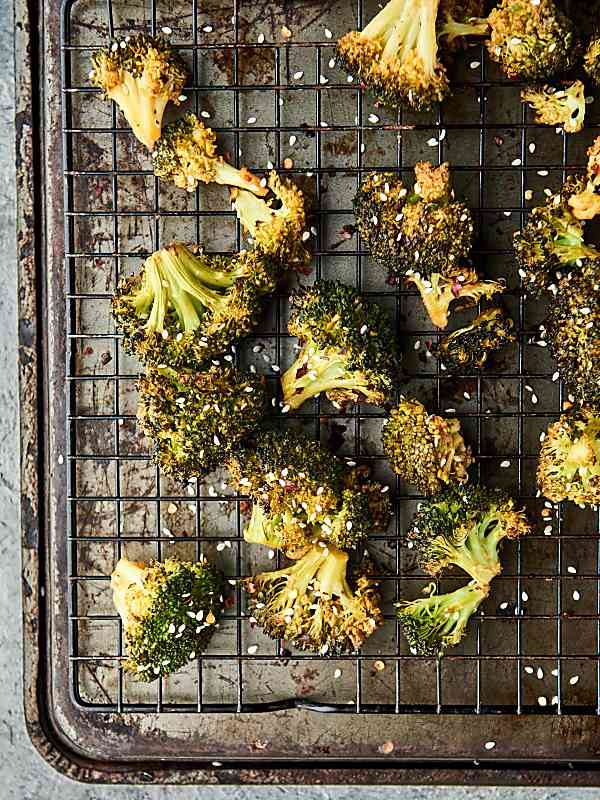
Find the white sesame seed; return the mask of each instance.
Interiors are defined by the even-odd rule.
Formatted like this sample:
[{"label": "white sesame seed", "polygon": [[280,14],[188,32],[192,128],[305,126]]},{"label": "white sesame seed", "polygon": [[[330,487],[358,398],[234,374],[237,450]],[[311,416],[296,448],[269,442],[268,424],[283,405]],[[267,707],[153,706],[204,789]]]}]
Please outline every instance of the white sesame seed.
[{"label": "white sesame seed", "polygon": [[330,29],[326,28],[324,30],[325,37],[328,39],[332,39],[333,34],[332,33]]},{"label": "white sesame seed", "polygon": [[506,610],[508,607],[508,603],[506,600],[499,605],[500,610]]},{"label": "white sesame seed", "polygon": [[543,696],[539,696],[537,700],[539,706],[543,707],[547,706],[547,698]]},{"label": "white sesame seed", "polygon": [[211,118],[211,114],[207,111],[206,110],[202,110],[200,113],[200,114],[203,118],[207,119]]},{"label": "white sesame seed", "polygon": [[524,671],[528,674],[533,674],[534,670],[533,667],[529,666],[525,666],[524,669]]},{"label": "white sesame seed", "polygon": [[368,117],[368,121],[373,124],[377,124],[380,120],[379,116],[373,113],[370,113]]},{"label": "white sesame seed", "polygon": [[472,61],[470,64],[470,68],[474,70],[479,68],[481,64],[481,62],[477,61]]},{"label": "white sesame seed", "polygon": [[321,74],[319,78],[320,84],[324,85],[328,83],[329,82],[327,78]]},{"label": "white sesame seed", "polygon": [[293,76],[294,80],[299,80],[303,77],[304,73],[303,71],[296,71]]},{"label": "white sesame seed", "polygon": [[580,591],[574,590],[572,594],[573,600],[575,601],[579,601],[581,597],[581,596],[579,592]]},{"label": "white sesame seed", "polygon": [[256,123],[257,119],[255,116],[250,116],[247,120],[247,124],[252,124]]},{"label": "white sesame seed", "polygon": [[578,683],[579,679],[579,675],[573,675],[569,680],[570,685],[575,685]]},{"label": "white sesame seed", "polygon": [[548,176],[549,173],[548,170],[539,170],[537,173],[539,176],[544,177]]},{"label": "white sesame seed", "polygon": [[522,591],[521,596],[523,602],[527,602],[529,598],[529,597],[527,593],[528,592]]},{"label": "white sesame seed", "polygon": [[537,671],[536,676],[539,680],[542,680],[544,676],[544,673],[541,667],[538,667]]},{"label": "white sesame seed", "polygon": [[258,40],[259,45],[260,44],[264,43],[265,39],[265,35],[262,33],[260,33],[257,40]]},{"label": "white sesame seed", "polygon": [[510,460],[505,460],[500,463],[501,468],[506,468],[510,467],[511,463]]},{"label": "white sesame seed", "polygon": [[428,146],[433,147],[437,146],[438,145],[438,141],[435,137],[431,137],[427,142]]},{"label": "white sesame seed", "polygon": [[333,677],[337,679],[338,678],[340,678],[342,674],[342,670],[338,668],[338,669],[335,670],[334,673]]},{"label": "white sesame seed", "polygon": [[173,31],[172,30],[169,26],[163,26],[161,29],[164,34],[168,35],[172,34]]},{"label": "white sesame seed", "polygon": [[202,30],[207,33],[211,33],[213,30],[213,26],[211,25],[207,25],[203,27]]},{"label": "white sesame seed", "polygon": [[512,161],[512,166],[520,166],[522,163],[521,159],[519,158],[517,158]]},{"label": "white sesame seed", "polygon": [[494,741],[487,741],[484,746],[486,750],[490,750],[494,748],[496,746],[496,742]]},{"label": "white sesame seed", "polygon": [[551,535],[553,530],[552,525],[546,525],[544,529],[544,535]]},{"label": "white sesame seed", "polygon": [[536,144],[533,142],[532,141],[529,145],[529,152],[533,154],[535,152],[536,148]]}]

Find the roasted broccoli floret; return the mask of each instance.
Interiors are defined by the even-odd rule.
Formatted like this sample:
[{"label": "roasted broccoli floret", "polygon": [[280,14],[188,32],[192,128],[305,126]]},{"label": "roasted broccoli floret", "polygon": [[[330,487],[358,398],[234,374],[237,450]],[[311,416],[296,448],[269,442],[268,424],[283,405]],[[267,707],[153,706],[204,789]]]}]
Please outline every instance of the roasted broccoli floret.
[{"label": "roasted broccoli floret", "polygon": [[536,113],[535,121],[540,124],[562,127],[566,133],[575,133],[581,131],[584,126],[586,108],[585,93],[585,88],[582,81],[578,80],[567,84],[563,89],[547,85],[539,87],[535,87],[522,91],[521,96],[522,101],[529,104]]},{"label": "roasted broccoli floret", "polygon": [[273,194],[273,198],[263,199],[246,190],[232,189],[230,193],[235,211],[245,229],[251,236],[255,247],[261,251],[296,269],[302,269],[310,260],[310,252],[304,243],[308,236],[304,193],[292,182],[281,178],[273,171],[268,179],[268,186]]},{"label": "roasted broccoli floret", "polygon": [[431,583],[427,588],[428,596],[411,601],[403,601],[397,605],[397,614],[403,632],[412,650],[419,656],[435,656],[442,653],[445,648],[456,646],[465,637],[469,620],[489,594],[489,585],[479,585],[470,583],[448,594],[437,595],[435,584]]},{"label": "roasted broccoli floret", "polygon": [[227,163],[217,151],[216,137],[213,131],[205,126],[191,111],[184,116],[166,126],[153,151],[153,168],[156,176],[190,192],[194,191],[199,183],[215,183],[248,190],[259,195],[265,195],[268,191],[261,183],[260,179],[244,167],[238,169]]},{"label": "roasted broccoli floret", "polygon": [[473,461],[470,448],[465,446],[459,419],[446,419],[429,413],[418,400],[402,398],[399,404],[391,410],[382,430],[383,451],[394,471],[423,494],[429,495],[441,490],[446,483],[463,483],[468,480],[468,468]]},{"label": "roasted broccoli floret", "polygon": [[536,81],[550,80],[559,73],[567,71],[576,59],[576,39],[572,23],[557,7],[554,0],[501,0],[487,18],[475,18],[461,21],[451,20],[440,28],[439,35],[451,38],[458,36],[484,35],[484,25],[489,25],[490,34],[487,44],[490,57],[501,65],[502,69],[509,78]]},{"label": "roasted broccoli floret", "polygon": [[436,22],[440,0],[391,0],[361,32],[355,31],[349,32],[338,41],[336,50],[339,65],[370,88],[382,103],[393,108],[403,104],[418,111],[428,110],[447,96],[450,90],[446,69],[438,59],[438,45],[436,33]]},{"label": "roasted broccoli floret", "polygon": [[337,548],[346,550],[354,548],[372,532],[386,530],[391,512],[390,502],[383,486],[370,480],[370,474],[363,468],[351,468],[312,438],[294,430],[267,432],[257,437],[256,446],[238,451],[227,461],[234,487],[250,497],[254,503],[251,520],[244,534],[246,541],[281,549],[290,557],[298,558],[317,541],[326,542]]},{"label": "roasted broccoli floret", "polygon": [[266,405],[264,380],[254,375],[245,374],[235,368],[211,366],[206,372],[177,372],[169,368],[148,367],[139,380],[138,419],[143,430],[154,444],[154,459],[164,473],[182,481],[194,477],[203,476],[225,462],[233,451],[247,435],[260,425]]},{"label": "roasted broccoli floret", "polygon": [[600,417],[597,412],[590,408],[581,408],[564,413],[559,420],[550,425],[542,444],[537,474],[539,488],[544,496],[553,502],[570,500],[582,506],[589,504],[594,505],[600,504]]},{"label": "roasted broccoli floret", "polygon": [[596,86],[600,86],[600,36],[596,35],[590,41],[585,51],[583,61],[585,71]]},{"label": "roasted broccoli floret", "polygon": [[462,373],[476,370],[482,368],[491,354],[516,341],[513,322],[501,308],[491,308],[481,313],[468,325],[453,332],[442,339],[434,351],[443,368],[449,372]]},{"label": "roasted broccoli floret", "polygon": [[586,175],[577,181],[577,185],[570,194],[568,201],[573,215],[580,220],[592,220],[600,213],[600,138],[599,136],[588,150],[588,161]]},{"label": "roasted broccoli floret", "polygon": [[139,680],[148,682],[177,671],[205,650],[213,633],[223,605],[224,580],[220,572],[205,559],[195,563],[169,558],[163,562],[155,561],[149,565],[131,561],[124,557],[119,560],[111,577],[114,604],[123,622],[128,659],[123,666],[125,670],[134,674]]},{"label": "roasted broccoli floret", "polygon": [[415,549],[420,568],[430,575],[436,576],[446,567],[453,565],[460,567],[479,585],[487,584],[502,571],[498,550],[503,539],[516,539],[531,531],[523,510],[516,510],[514,501],[505,491],[467,484],[463,486],[451,486],[440,493],[422,502],[413,520],[407,539]]},{"label": "roasted broccoli floret", "polygon": [[264,296],[273,291],[276,285],[277,271],[272,259],[257,251],[243,251],[234,256],[205,255],[200,249],[190,248],[180,243],[173,243],[152,254],[145,262],[140,272],[122,279],[115,294],[112,307],[117,326],[123,333],[125,351],[135,355],[144,363],[196,370],[229,347],[235,339],[247,335],[254,327],[260,315]]},{"label": "roasted broccoli floret", "polygon": [[570,178],[559,192],[548,199],[545,205],[533,209],[526,226],[514,234],[514,247],[520,275],[525,291],[532,296],[539,296],[553,287],[563,275],[586,259],[594,260],[600,258],[600,251],[584,242],[584,229],[582,224],[573,214],[570,205],[573,196],[582,189],[582,180],[578,178]]},{"label": "roasted broccoli floret", "polygon": [[367,175],[359,188],[354,204],[357,227],[373,258],[393,276],[403,278],[417,287],[430,317],[436,326],[443,328],[447,327],[450,305],[455,302],[458,308],[477,304],[480,299],[504,291],[504,286],[497,282],[481,280],[475,270],[461,263],[471,250],[474,227],[470,212],[463,203],[455,200],[451,187],[448,163],[437,167],[422,161],[415,166],[416,183],[410,194],[398,177],[391,173]]},{"label": "roasted broccoli floret", "polygon": [[281,570],[259,574],[247,580],[245,586],[249,596],[249,609],[255,620],[272,639],[284,639],[300,649],[323,654],[341,654],[358,650],[364,642],[383,622],[379,586],[373,576],[374,567],[368,556],[359,562],[348,577],[348,553],[318,545],[313,547],[299,560]]},{"label": "roasted broccoli floret", "polygon": [[397,359],[394,331],[390,319],[381,307],[366,300],[357,289],[338,282],[320,280],[310,287],[299,290],[291,297],[291,313],[288,327],[290,333],[299,339],[301,350],[295,361],[282,377],[283,400],[286,410],[299,408],[306,400],[323,393],[339,408],[350,402],[381,406],[392,390]]},{"label": "roasted broccoli floret", "polygon": [[96,51],[91,58],[93,67],[89,76],[92,84],[101,88],[105,96],[115,101],[131,126],[134,134],[150,150],[161,135],[161,128],[164,111],[169,100],[177,105],[184,99],[181,95],[187,71],[184,63],[163,37],[138,34],[112,43],[109,48]]},{"label": "roasted broccoli floret", "polygon": [[543,333],[551,353],[557,361],[559,372],[566,385],[568,391],[578,403],[597,407],[600,403],[600,272],[594,263],[586,263],[579,272],[569,274],[560,281],[556,295],[551,300]]}]

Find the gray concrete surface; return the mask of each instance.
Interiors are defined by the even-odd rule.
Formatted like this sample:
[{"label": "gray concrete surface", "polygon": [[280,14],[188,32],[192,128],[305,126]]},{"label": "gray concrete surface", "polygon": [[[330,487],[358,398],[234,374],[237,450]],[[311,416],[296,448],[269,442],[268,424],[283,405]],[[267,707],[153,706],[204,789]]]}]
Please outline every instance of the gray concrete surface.
[{"label": "gray concrete surface", "polygon": [[11,0],[0,0],[0,67],[0,173],[0,252],[4,256],[0,261],[0,407],[0,617],[0,678],[3,689],[0,694],[0,800],[105,800],[156,800],[166,798],[252,800],[311,798],[317,800],[328,798],[340,800],[379,798],[404,798],[412,800],[481,800],[489,798],[520,800],[581,800],[600,796],[598,790],[490,789],[471,789],[449,788],[423,789],[412,787],[400,789],[308,788],[296,787],[260,789],[228,788],[190,789],[134,787],[98,787],[75,784],[53,773],[32,749],[25,730],[21,711],[19,547],[18,520],[18,430],[17,421],[18,405],[15,334],[16,330],[16,276],[15,259],[13,146],[12,17]]}]

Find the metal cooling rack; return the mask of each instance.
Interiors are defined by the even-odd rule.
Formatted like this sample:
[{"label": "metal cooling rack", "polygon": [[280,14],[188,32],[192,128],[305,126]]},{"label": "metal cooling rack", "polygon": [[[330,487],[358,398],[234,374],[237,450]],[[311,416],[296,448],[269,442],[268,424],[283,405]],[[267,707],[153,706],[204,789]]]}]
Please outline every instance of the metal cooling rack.
[{"label": "metal cooling rack", "polygon": [[[543,201],[543,188],[554,187],[585,163],[585,150],[600,129],[590,105],[586,132],[570,138],[534,125],[519,101],[520,87],[503,79],[480,46],[469,49],[455,64],[455,96],[435,115],[390,114],[374,106],[372,97],[330,64],[336,38],[374,15],[375,3],[305,3],[231,2],[99,5],[82,0],[63,5],[62,50],[68,425],[68,494],[69,654],[71,691],[76,703],[88,711],[247,712],[299,707],[345,712],[600,714],[600,541],[597,515],[567,506],[547,511],[535,493],[535,471],[539,434],[558,413],[565,398],[548,354],[534,342],[544,309],[521,296],[511,250],[512,232],[523,224],[528,209]],[[300,182],[316,200],[314,273],[309,277],[338,277],[359,287],[394,312],[407,374],[401,390],[414,393],[433,410],[459,417],[476,456],[481,480],[511,488],[530,509],[535,533],[505,551],[505,566],[467,640],[441,659],[423,659],[410,654],[394,620],[392,600],[416,597],[426,582],[399,540],[419,498],[389,472],[377,441],[383,414],[361,407],[342,414],[324,400],[283,418],[278,409],[276,365],[285,370],[294,352],[286,328],[288,287],[277,294],[261,328],[237,349],[234,360],[268,375],[277,423],[303,426],[353,459],[372,461],[376,475],[395,489],[396,519],[387,534],[373,537],[372,549],[382,566],[387,622],[358,655],[331,659],[286,650],[252,630],[244,616],[244,598],[238,587],[209,651],[186,671],[146,686],[122,673],[123,633],[110,599],[109,576],[118,557],[212,556],[232,579],[278,563],[262,549],[242,542],[244,500],[223,489],[223,474],[184,488],[172,485],[149,460],[148,446],[135,426],[135,379],[140,366],[125,356],[109,315],[110,295],[120,275],[137,267],[148,253],[174,238],[205,242],[209,251],[234,251],[243,241],[223,190],[203,186],[190,195],[159,183],[145,154],[113,106],[88,85],[89,56],[111,38],[136,30],[159,31],[166,25],[191,68],[186,107],[203,112],[233,160],[261,174],[268,162]],[[351,199],[362,174],[372,168],[400,171],[408,181],[418,159],[451,161],[456,192],[472,207],[479,235],[474,257],[488,277],[506,276],[510,285],[506,301],[518,327],[518,347],[501,355],[483,374],[454,378],[443,373],[425,351],[436,338],[414,293],[388,285],[351,234]],[[460,578],[443,579],[443,591],[458,585]]]}]

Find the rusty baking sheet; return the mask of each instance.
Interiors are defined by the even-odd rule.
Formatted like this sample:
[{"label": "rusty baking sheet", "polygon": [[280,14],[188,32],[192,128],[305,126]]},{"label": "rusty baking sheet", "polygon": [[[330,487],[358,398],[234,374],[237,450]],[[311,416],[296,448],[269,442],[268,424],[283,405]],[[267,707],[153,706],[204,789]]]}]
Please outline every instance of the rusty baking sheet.
[{"label": "rusty baking sheet", "polygon": [[[546,537],[533,481],[539,434],[560,409],[562,395],[550,357],[533,342],[544,308],[521,297],[511,252],[512,232],[522,224],[526,210],[585,162],[585,150],[599,130],[597,111],[590,105],[586,131],[569,139],[533,125],[519,102],[519,87],[504,80],[479,47],[468,50],[455,64],[456,96],[436,115],[388,114],[330,62],[336,37],[372,16],[375,2],[216,2],[114,3],[69,0],[40,7],[32,17],[22,3],[17,4],[17,114],[19,203],[24,591],[26,710],[33,741],[51,763],[74,778],[93,781],[301,783],[515,782],[526,768],[529,783],[594,783],[598,735],[598,515],[565,507]],[[470,638],[441,660],[412,657],[398,633],[391,602],[400,594],[413,597],[424,583],[398,539],[416,500],[387,470],[377,441],[382,415],[360,407],[343,416],[324,401],[293,419],[342,452],[367,458],[396,492],[397,524],[371,544],[385,569],[388,623],[357,656],[330,660],[283,650],[245,624],[243,597],[234,592],[223,625],[202,660],[163,682],[140,685],[121,673],[122,637],[106,580],[117,558],[207,553],[233,578],[273,563],[261,549],[243,543],[240,501],[223,489],[223,474],[183,491],[159,476],[134,421],[136,363],[123,354],[109,315],[110,295],[120,272],[134,270],[145,254],[173,238],[206,242],[210,251],[231,251],[240,245],[239,233],[223,192],[212,186],[189,195],[155,181],[146,152],[123,126],[123,119],[88,86],[90,52],[107,41],[111,24],[115,34],[168,27],[191,68],[187,107],[207,113],[225,151],[260,173],[270,162],[299,181],[317,202],[314,274],[353,282],[394,312],[405,355],[406,389],[432,407],[458,415],[478,456],[482,480],[516,488],[537,524],[534,534],[513,549]],[[451,160],[457,194],[469,202],[478,224],[477,254],[490,277],[509,276],[508,304],[519,327],[519,345],[479,378],[448,378],[424,355],[425,342],[436,339],[414,295],[387,285],[362,251],[352,228],[351,198],[362,170],[398,167],[407,177],[416,160]],[[274,365],[287,366],[293,349],[285,327],[289,282],[256,333],[237,352],[241,364],[254,364],[276,390]]]}]

